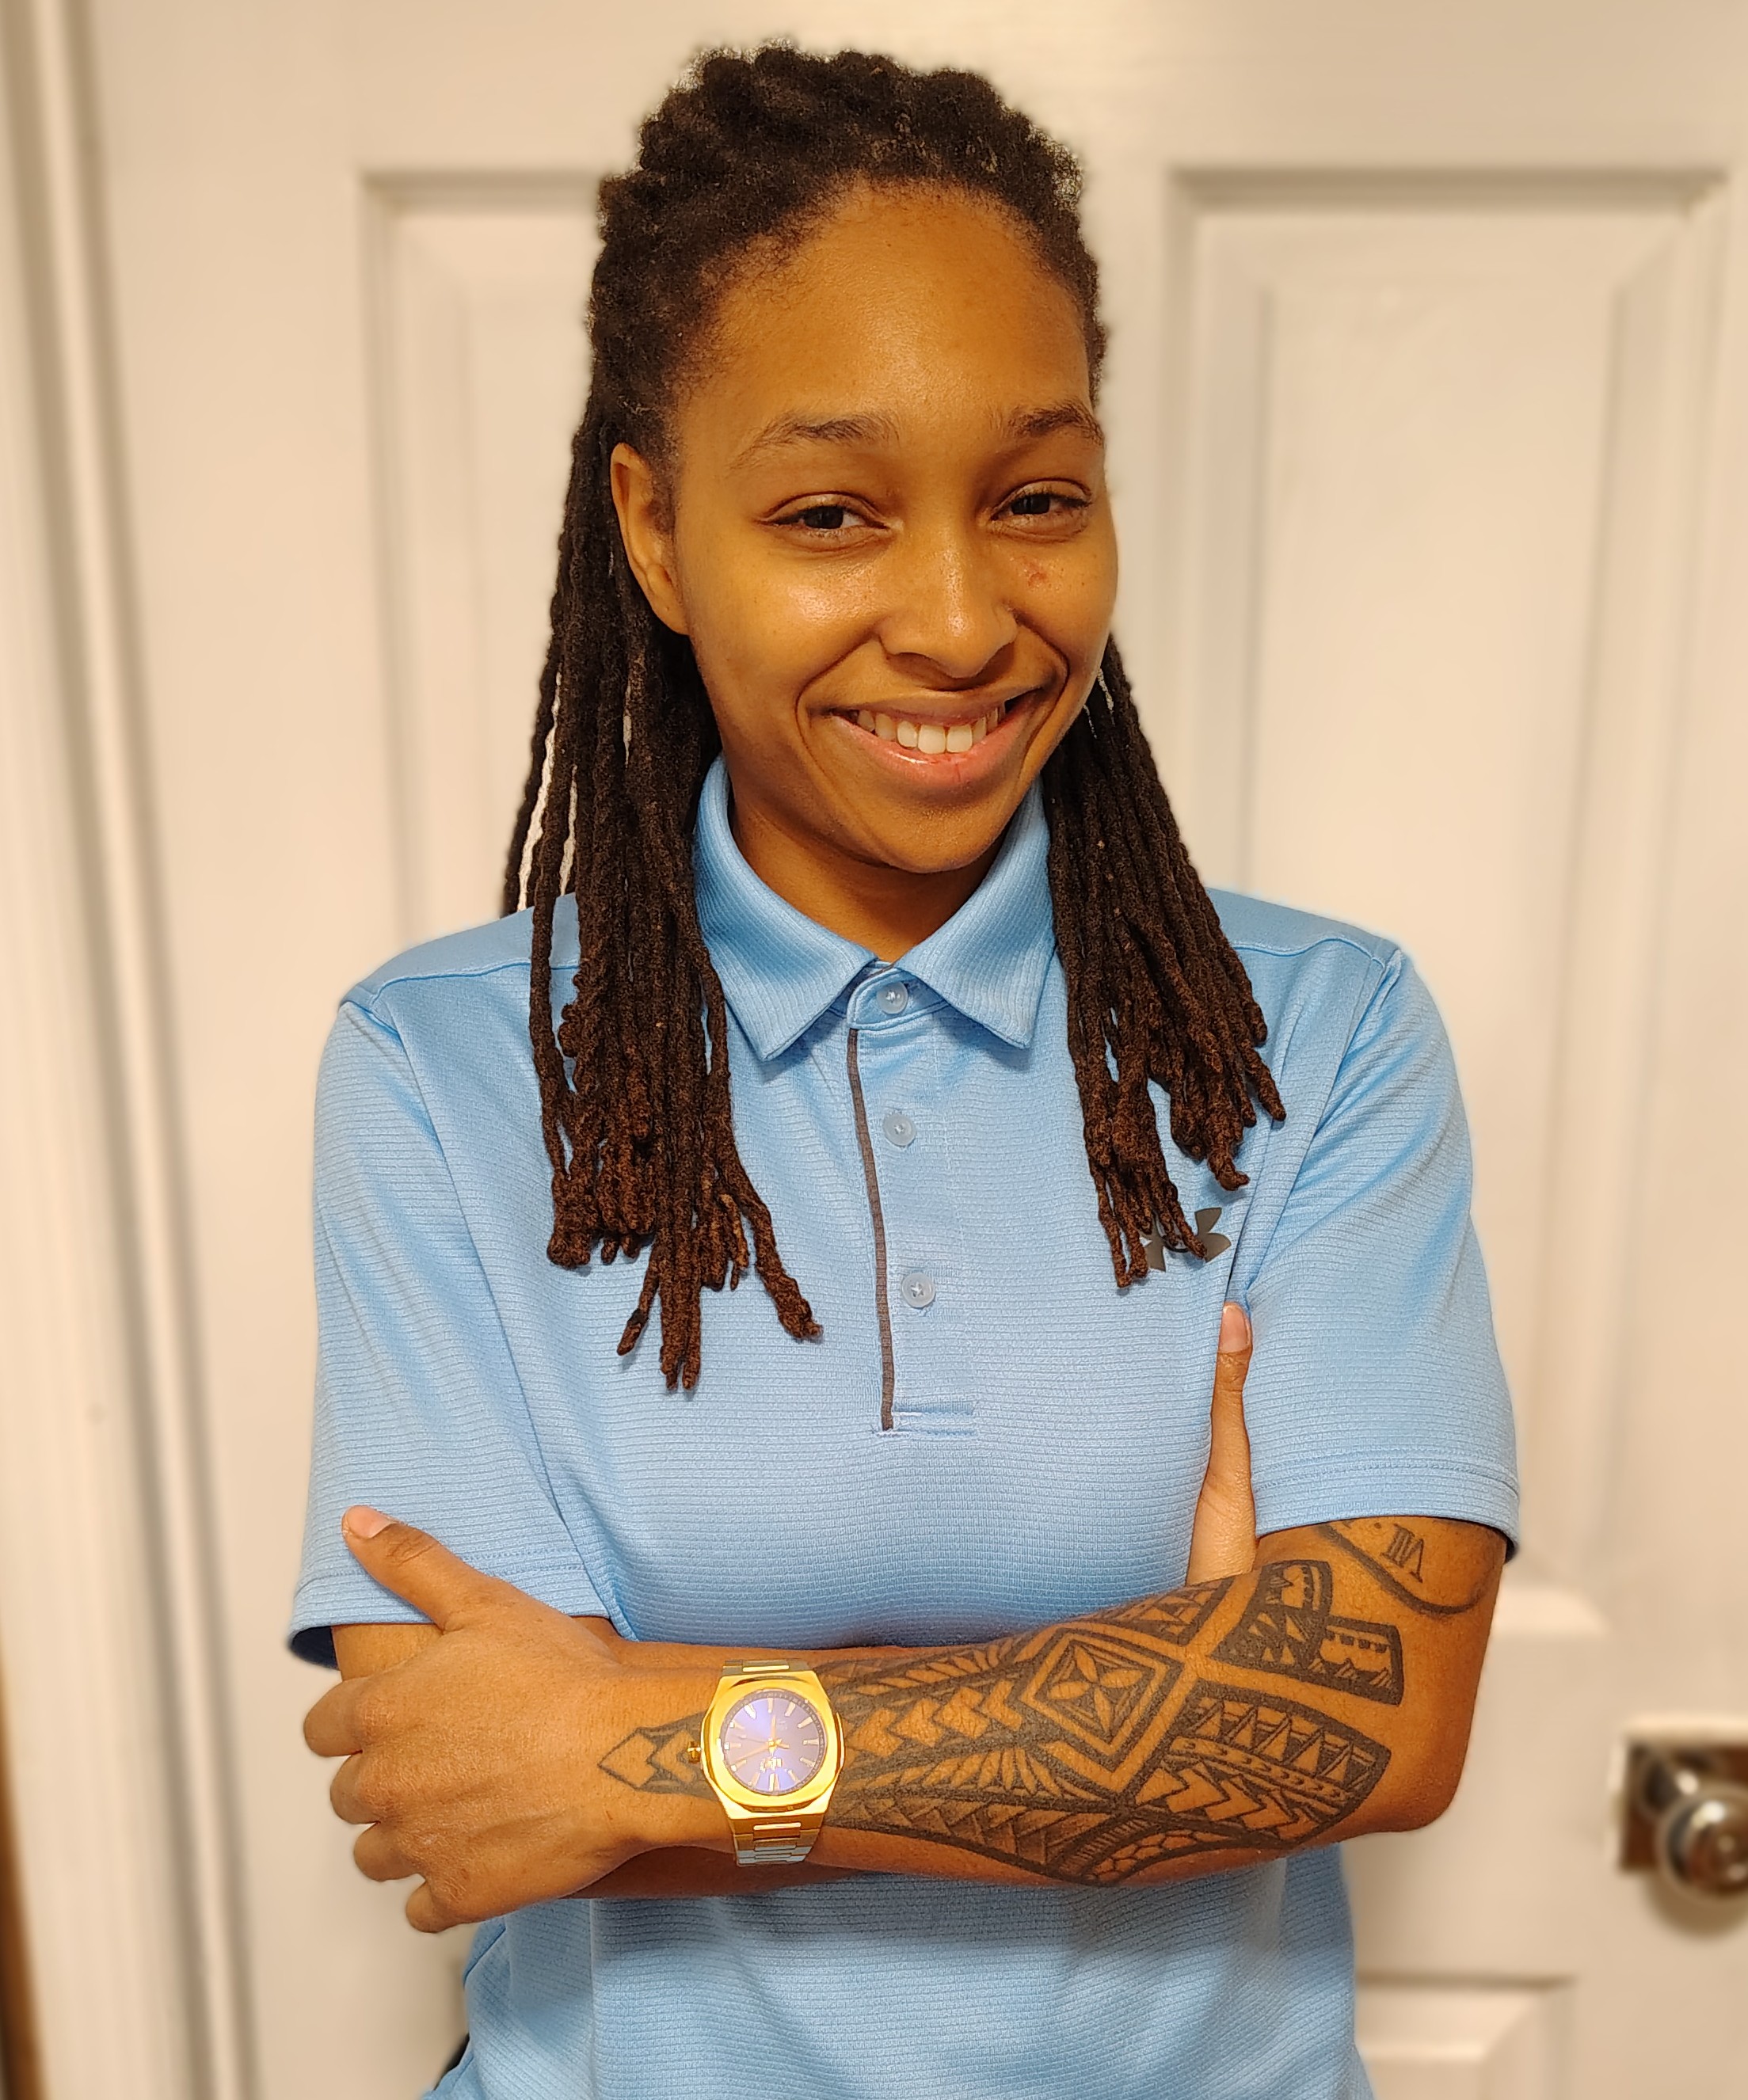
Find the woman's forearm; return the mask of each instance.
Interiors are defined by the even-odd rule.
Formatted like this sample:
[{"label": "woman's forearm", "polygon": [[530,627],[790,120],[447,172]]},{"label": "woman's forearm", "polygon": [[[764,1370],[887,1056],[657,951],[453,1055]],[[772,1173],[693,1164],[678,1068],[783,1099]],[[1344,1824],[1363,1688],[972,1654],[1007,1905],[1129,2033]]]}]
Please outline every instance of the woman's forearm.
[{"label": "woman's forearm", "polygon": [[[1361,1520],[1276,1534],[1250,1575],[1163,1594],[1020,1635],[957,1648],[808,1656],[829,1691],[845,1736],[845,1762],[812,1860],[817,1868],[1103,1886],[1216,1871],[1372,1830],[1412,1827],[1441,1812],[1459,1777],[1503,1546],[1495,1534],[1474,1525],[1406,1518]],[[695,1798],[678,1827],[717,1858],[726,1854],[726,1824],[688,1753],[703,1723],[702,1707],[651,1720],[613,1746],[603,1769],[622,1785],[661,1798],[660,1828],[673,1833],[678,1795]],[[728,1889],[773,1886],[764,1870],[728,1867],[721,1873]],[[678,1871],[664,1893],[691,1892]],[[669,1670],[669,1694],[689,1674]]]}]

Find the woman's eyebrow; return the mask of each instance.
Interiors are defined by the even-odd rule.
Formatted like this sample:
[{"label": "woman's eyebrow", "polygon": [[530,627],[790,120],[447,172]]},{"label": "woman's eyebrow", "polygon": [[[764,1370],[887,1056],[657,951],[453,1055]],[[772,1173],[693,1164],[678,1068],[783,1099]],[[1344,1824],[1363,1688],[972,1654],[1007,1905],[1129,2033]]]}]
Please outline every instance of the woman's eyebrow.
[{"label": "woman's eyebrow", "polygon": [[[789,412],[775,418],[736,452],[732,464],[741,466],[769,452],[807,443],[867,447],[898,445],[902,438],[896,419],[883,412],[869,412],[826,416]],[[1096,444],[1103,445],[1106,436],[1099,422],[1083,401],[1070,399],[1034,408],[1012,409],[997,420],[997,435],[1017,443],[1034,441],[1066,430],[1076,431]]]},{"label": "woman's eyebrow", "polygon": [[1106,442],[1101,425],[1084,403],[1073,399],[1035,409],[1012,411],[1001,422],[1001,434],[1018,441],[1035,440],[1065,430],[1075,430],[1097,445]]},{"label": "woman's eyebrow", "polygon": [[769,423],[735,454],[733,464],[742,465],[766,452],[804,443],[855,445],[897,444],[900,435],[894,419],[880,412],[822,417],[792,413],[783,415]]}]

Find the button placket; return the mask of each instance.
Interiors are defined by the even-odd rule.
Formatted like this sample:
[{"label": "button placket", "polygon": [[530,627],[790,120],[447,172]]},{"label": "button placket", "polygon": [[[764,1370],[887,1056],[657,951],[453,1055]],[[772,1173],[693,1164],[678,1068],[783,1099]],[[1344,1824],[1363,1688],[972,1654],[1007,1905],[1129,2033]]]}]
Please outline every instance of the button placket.
[{"label": "button placket", "polygon": [[[912,1127],[913,1140],[906,1146],[881,1145],[891,1200],[892,1329],[897,1372],[894,1427],[902,1435],[932,1443],[937,1438],[963,1438],[977,1434],[976,1388],[966,1361],[968,1307],[964,1293],[963,1228],[950,1161],[951,1136],[945,1067],[954,1017],[947,1008],[926,1012],[913,982],[910,1017],[902,1026],[913,1047],[882,1071],[887,1103]],[[913,1019],[922,1022],[916,1036],[908,1038]]]},{"label": "button placket", "polygon": [[[863,984],[852,997],[848,1019],[859,1036],[856,1083],[863,1100],[864,1170],[877,1199],[876,1264],[885,1271],[880,1326],[884,1392],[881,1429],[933,1438],[974,1434],[974,1407],[964,1363],[964,1309],[956,1289],[962,1236],[951,1175],[945,1171],[942,1152],[942,1021],[925,986],[890,977]],[[898,1002],[888,995],[903,992],[903,1012],[891,1012]]]}]

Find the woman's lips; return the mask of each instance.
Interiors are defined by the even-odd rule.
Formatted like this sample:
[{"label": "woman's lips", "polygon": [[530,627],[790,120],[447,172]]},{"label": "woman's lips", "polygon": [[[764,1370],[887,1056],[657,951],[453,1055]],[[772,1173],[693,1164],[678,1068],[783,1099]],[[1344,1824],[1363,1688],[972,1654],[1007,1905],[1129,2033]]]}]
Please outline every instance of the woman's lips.
[{"label": "woman's lips", "polygon": [[1004,745],[1013,720],[1040,696],[1037,689],[999,703],[980,715],[948,723],[924,717],[909,717],[897,710],[863,709],[836,716],[850,731],[881,747],[887,762],[928,772],[938,765],[945,779],[960,777],[986,742]]}]

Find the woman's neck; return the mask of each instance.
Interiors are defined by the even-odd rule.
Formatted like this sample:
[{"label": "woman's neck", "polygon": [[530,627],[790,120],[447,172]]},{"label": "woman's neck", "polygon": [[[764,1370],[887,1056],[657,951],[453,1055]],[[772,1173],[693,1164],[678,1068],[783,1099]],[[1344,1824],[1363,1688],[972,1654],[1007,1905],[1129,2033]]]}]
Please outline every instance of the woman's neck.
[{"label": "woman's neck", "polygon": [[779,824],[731,797],[730,814],[732,832],[744,858],[767,887],[814,921],[888,962],[896,961],[951,919],[979,886],[1000,850],[1000,839],[964,867],[919,872],[864,860],[819,839],[797,839]]}]

